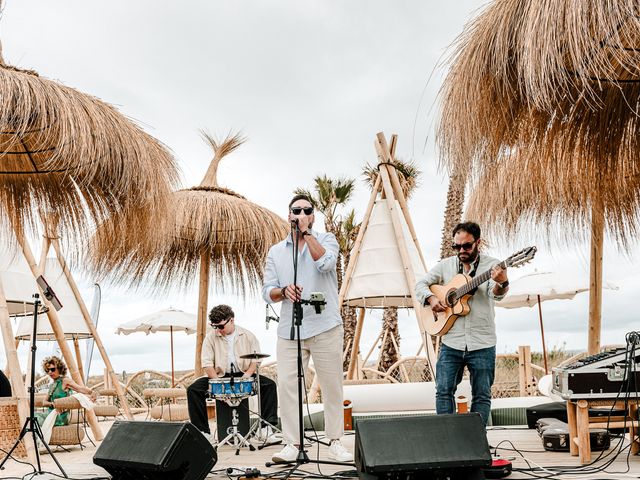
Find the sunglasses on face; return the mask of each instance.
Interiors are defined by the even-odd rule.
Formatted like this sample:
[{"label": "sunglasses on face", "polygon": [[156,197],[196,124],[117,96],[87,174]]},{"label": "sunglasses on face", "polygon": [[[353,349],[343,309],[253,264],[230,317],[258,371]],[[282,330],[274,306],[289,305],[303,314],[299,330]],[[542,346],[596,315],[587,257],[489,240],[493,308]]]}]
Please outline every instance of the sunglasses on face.
[{"label": "sunglasses on face", "polygon": [[471,250],[471,249],[476,242],[477,241],[472,241],[474,242],[468,242],[461,244],[452,243],[451,247],[454,251],[467,250]]},{"label": "sunglasses on face", "polygon": [[226,319],[228,320],[215,324],[214,324],[211,326],[215,329],[223,329],[229,323],[231,319]]},{"label": "sunglasses on face", "polygon": [[49,367],[51,368],[47,368],[47,372],[54,372],[58,369],[55,367]]},{"label": "sunglasses on face", "polygon": [[313,214],[314,209],[313,208],[313,207],[293,207],[289,210],[295,215],[299,215],[299,214],[304,211],[305,215],[309,216],[309,215]]}]

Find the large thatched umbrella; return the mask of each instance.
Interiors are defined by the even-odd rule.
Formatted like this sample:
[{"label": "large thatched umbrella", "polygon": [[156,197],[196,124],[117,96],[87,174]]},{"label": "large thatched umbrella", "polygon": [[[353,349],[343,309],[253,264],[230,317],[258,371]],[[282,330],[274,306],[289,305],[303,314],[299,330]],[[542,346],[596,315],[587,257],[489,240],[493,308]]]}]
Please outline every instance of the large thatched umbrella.
[{"label": "large thatched umbrella", "polygon": [[[204,132],[203,137],[212,146],[214,157],[200,185],[173,193],[166,211],[160,214],[157,227],[147,232],[136,228],[136,216],[124,216],[113,218],[100,227],[94,239],[93,263],[98,272],[117,272],[117,278],[127,282],[151,284],[157,291],[166,290],[170,285],[178,283],[186,287],[199,277],[198,326],[195,364],[196,376],[201,373],[200,361],[202,344],[206,331],[209,283],[211,274],[217,279],[216,286],[222,290],[226,288],[239,293],[255,290],[261,278],[264,261],[269,247],[284,237],[288,231],[288,225],[283,219],[267,209],[251,202],[241,195],[218,185],[216,172],[222,158],[240,146],[244,140],[240,135],[230,136],[220,143]],[[128,233],[123,239],[114,237],[112,229],[124,226]]]},{"label": "large thatched umbrella", "polygon": [[[38,267],[26,240],[28,231],[37,231],[44,223],[66,239],[83,239],[92,224],[115,212],[136,209],[148,212],[155,203],[162,204],[177,174],[172,156],[162,145],[108,105],[93,97],[40,77],[36,72],[6,65],[0,53],[0,227],[2,241],[10,243],[19,243],[34,275],[38,273]],[[0,284],[0,322],[13,385],[19,399],[19,410],[26,399],[3,292]],[[67,344],[55,310],[50,309],[47,315],[72,377],[78,384],[83,382],[76,363]],[[102,436],[94,415],[90,413],[89,420],[96,437]],[[115,378],[108,357],[105,363]]]},{"label": "large thatched umbrella", "polygon": [[602,241],[605,227],[625,248],[636,235],[639,226],[640,138],[638,134],[638,111],[640,104],[640,18],[636,1],[576,0],[549,0],[538,2],[523,0],[496,0],[466,28],[455,47],[451,68],[441,92],[443,103],[437,138],[446,164],[463,166],[477,192],[470,211],[477,218],[508,234],[517,233],[524,224],[521,219],[564,227],[556,230],[560,238],[573,242],[577,232],[591,231],[591,277],[589,333],[589,352],[599,349],[600,330]]}]

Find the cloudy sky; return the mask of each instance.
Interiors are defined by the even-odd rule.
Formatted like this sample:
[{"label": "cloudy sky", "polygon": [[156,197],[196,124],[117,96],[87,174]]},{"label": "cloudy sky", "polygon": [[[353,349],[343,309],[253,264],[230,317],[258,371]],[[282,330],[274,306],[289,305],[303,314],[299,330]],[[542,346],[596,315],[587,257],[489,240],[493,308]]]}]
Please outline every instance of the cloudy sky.
[{"label": "cloudy sky", "polygon": [[[358,189],[351,204],[361,216],[370,193],[359,176],[364,163],[375,161],[374,136],[379,131],[399,134],[397,157],[415,161],[423,173],[420,186],[409,204],[428,266],[437,262],[447,184],[447,174],[438,168],[438,155],[433,142],[433,124],[437,109],[436,98],[445,70],[443,62],[448,47],[484,2],[467,0],[453,2],[353,0],[210,1],[167,2],[114,0],[109,2],[6,0],[0,26],[5,61],[108,101],[169,147],[178,160],[186,188],[200,182],[212,155],[198,134],[201,128],[221,137],[230,131],[243,131],[249,141],[224,161],[219,171],[219,183],[284,216],[288,199],[295,187],[311,187],[315,175],[358,178]],[[155,298],[144,293],[104,287],[99,330],[116,370],[169,369],[169,340],[167,334],[115,336],[117,324],[171,306],[195,313],[197,298],[195,290]],[[637,255],[622,256],[609,241],[604,256],[604,277],[620,286],[619,291],[604,291],[602,344],[623,342],[625,332],[639,328],[632,299],[638,294]],[[573,282],[588,282],[589,246],[577,240],[569,247],[548,246],[545,238],[532,232],[530,238],[510,242],[502,238],[489,253],[501,258],[529,243],[539,245],[535,263],[511,274],[512,280],[534,269],[559,271]],[[547,302],[543,306],[548,347],[585,348],[589,294],[582,293],[573,300]],[[524,343],[541,350],[537,309],[498,310],[499,352],[511,352]],[[275,354],[275,328],[264,331],[264,304],[260,299],[223,297],[212,292],[209,304],[229,303],[236,308],[238,322],[258,332],[265,352]],[[416,323],[411,311],[400,314],[403,353],[415,354],[418,344]],[[176,335],[176,368],[185,369],[193,367],[194,336]],[[379,320],[368,316],[363,344],[378,336]],[[79,278],[89,304],[91,278]],[[41,344],[40,353],[52,351],[53,345]],[[102,368],[98,360],[92,372]]]}]

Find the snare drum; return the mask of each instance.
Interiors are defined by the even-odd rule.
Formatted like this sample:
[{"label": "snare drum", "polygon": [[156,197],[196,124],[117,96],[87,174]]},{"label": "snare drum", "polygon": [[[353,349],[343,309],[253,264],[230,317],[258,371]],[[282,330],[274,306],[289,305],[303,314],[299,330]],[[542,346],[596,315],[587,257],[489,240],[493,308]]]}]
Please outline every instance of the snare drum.
[{"label": "snare drum", "polygon": [[226,398],[231,397],[247,397],[256,394],[255,379],[245,380],[238,378],[233,378],[233,386],[230,378],[209,379],[210,394],[215,398],[222,397]]}]

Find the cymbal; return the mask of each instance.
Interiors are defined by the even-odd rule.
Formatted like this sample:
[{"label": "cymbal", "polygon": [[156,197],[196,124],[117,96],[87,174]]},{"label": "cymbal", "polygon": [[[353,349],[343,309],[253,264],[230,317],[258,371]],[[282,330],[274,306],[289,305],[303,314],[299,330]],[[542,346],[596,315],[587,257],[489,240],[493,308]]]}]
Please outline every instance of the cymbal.
[{"label": "cymbal", "polygon": [[263,359],[271,356],[269,355],[271,354],[257,353],[252,353],[250,354],[241,355],[240,358],[243,359],[251,359],[256,360]]}]

